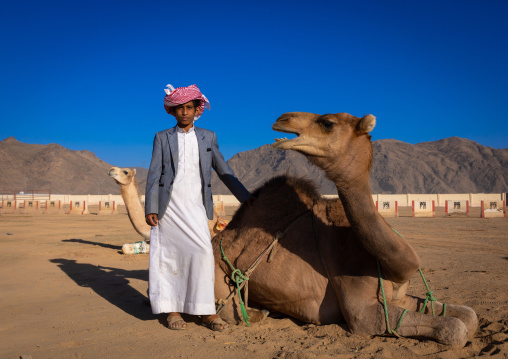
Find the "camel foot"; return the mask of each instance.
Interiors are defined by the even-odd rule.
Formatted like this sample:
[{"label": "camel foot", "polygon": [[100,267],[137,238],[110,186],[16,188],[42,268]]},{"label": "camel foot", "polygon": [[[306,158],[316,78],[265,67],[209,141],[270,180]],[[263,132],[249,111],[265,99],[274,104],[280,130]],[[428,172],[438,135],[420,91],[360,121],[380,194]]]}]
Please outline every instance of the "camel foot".
[{"label": "camel foot", "polygon": [[468,331],[468,340],[471,340],[476,333],[478,326],[478,318],[474,310],[466,306],[456,305],[449,305],[446,316],[454,317],[460,319],[465,325]]},{"label": "camel foot", "polygon": [[468,340],[468,330],[465,324],[459,319],[451,317],[446,318],[441,318],[446,320],[443,320],[436,328],[436,336],[435,338],[439,343],[451,346],[453,348],[461,348],[465,346]]},{"label": "camel foot", "polygon": [[248,316],[250,317],[249,322],[254,323],[260,322],[265,319],[266,319],[269,314],[269,311],[265,309],[260,310],[252,308],[248,308],[247,311]]}]

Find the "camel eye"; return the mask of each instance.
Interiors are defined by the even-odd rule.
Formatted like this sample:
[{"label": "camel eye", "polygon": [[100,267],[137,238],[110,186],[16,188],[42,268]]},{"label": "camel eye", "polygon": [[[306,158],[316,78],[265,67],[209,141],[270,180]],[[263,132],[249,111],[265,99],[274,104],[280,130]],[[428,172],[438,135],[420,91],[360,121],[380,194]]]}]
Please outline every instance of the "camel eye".
[{"label": "camel eye", "polygon": [[324,120],[320,123],[324,130],[328,132],[332,131],[334,126],[335,126],[335,123],[325,120]]},{"label": "camel eye", "polygon": [[126,175],[128,175],[128,171],[124,170],[123,173]]}]

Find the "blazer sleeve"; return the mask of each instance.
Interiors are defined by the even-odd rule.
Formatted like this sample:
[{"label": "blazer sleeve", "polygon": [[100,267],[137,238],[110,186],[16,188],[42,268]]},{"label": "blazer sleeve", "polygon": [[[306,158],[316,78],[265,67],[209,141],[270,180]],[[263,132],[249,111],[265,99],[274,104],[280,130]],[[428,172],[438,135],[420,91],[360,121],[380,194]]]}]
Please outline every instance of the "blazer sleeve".
[{"label": "blazer sleeve", "polygon": [[223,157],[220,151],[215,133],[213,131],[212,148],[212,167],[216,172],[218,176],[221,180],[233,194],[241,203],[245,202],[251,195],[250,193],[243,185],[238,179],[231,168],[226,162]]},{"label": "blazer sleeve", "polygon": [[152,213],[158,214],[159,210],[159,180],[161,175],[162,167],[162,145],[160,137],[158,133],[154,137],[152,156],[148,174],[147,179],[145,197],[145,216]]}]

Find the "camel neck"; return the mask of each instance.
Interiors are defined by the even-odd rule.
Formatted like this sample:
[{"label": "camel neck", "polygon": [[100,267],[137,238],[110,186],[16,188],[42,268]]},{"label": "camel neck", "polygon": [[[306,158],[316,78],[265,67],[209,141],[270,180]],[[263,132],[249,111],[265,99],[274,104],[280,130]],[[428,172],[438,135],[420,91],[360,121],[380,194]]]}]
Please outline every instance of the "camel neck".
[{"label": "camel neck", "polygon": [[336,186],[342,203],[351,226],[358,231],[368,231],[372,226],[373,221],[377,222],[380,218],[372,198],[368,174],[366,179],[362,179],[358,178],[351,183],[345,184],[340,184]]},{"label": "camel neck", "polygon": [[[370,189],[369,177],[367,176],[363,180],[358,178],[348,185],[343,185],[337,186],[338,192],[346,215],[352,229],[363,246],[368,252],[379,260],[381,264],[390,275],[390,278],[396,282],[402,282],[407,281],[419,265],[419,260],[414,249],[408,245],[406,241],[395,233],[390,226],[378,212],[375,206]],[[401,248],[405,248],[407,256],[414,260],[401,261],[397,261],[396,254],[401,252]]]},{"label": "camel neck", "polygon": [[353,183],[349,185],[336,186],[346,215],[351,227],[357,235],[364,246],[370,253],[374,255],[379,251],[383,250],[381,247],[383,242],[376,239],[381,235],[391,237],[392,230],[378,212],[373,201],[370,189],[369,178],[365,180],[357,180]]},{"label": "camel neck", "polygon": [[139,193],[135,179],[133,179],[129,184],[121,186],[121,190],[122,194],[124,194],[123,198],[124,202],[128,202],[128,203],[133,205],[134,206],[141,207],[141,204],[139,200]]},{"label": "camel neck", "polygon": [[130,183],[121,187],[121,193],[127,209],[128,216],[136,231],[143,236],[143,228],[146,224],[144,221],[144,210],[139,197],[139,192],[137,184],[134,178]]}]

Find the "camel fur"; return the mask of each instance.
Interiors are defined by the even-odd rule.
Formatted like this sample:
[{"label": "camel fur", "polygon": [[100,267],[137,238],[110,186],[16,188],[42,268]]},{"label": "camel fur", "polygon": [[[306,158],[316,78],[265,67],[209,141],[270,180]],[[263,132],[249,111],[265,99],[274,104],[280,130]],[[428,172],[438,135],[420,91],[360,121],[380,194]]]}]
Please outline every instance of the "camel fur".
[{"label": "camel fur", "polygon": [[[304,179],[285,176],[272,179],[254,193],[254,200],[241,206],[225,230],[213,238],[216,277],[215,292],[216,298],[225,298],[235,289],[229,278],[231,270],[221,257],[220,244],[221,240],[226,255],[235,267],[245,271],[258,256],[273,240],[277,233],[287,231],[279,241],[271,261],[262,261],[250,276],[248,293],[249,303],[286,314],[303,322],[317,325],[344,322],[352,333],[366,335],[381,335],[387,331],[377,268],[377,260],[380,265],[387,300],[390,327],[394,330],[405,308],[409,310],[397,331],[400,336],[429,338],[454,347],[462,347],[475,334],[478,324],[477,316],[472,309],[464,306],[447,304],[446,317],[429,315],[430,304],[420,313],[425,299],[406,295],[409,282],[421,264],[418,255],[408,242],[396,233],[376,210],[370,190],[369,176],[372,160],[371,132],[377,120],[371,114],[360,118],[344,113],[322,115],[298,112],[281,115],[272,128],[277,131],[295,134],[297,138],[278,140],[272,145],[276,148],[300,152],[324,171],[337,187],[339,199],[327,200],[320,197],[312,183]],[[240,322],[238,299],[236,295],[219,315],[229,323]],[[248,308],[252,323],[264,317],[262,311]],[[433,302],[438,316],[443,313],[443,303]]]},{"label": "camel fur", "polygon": [[135,178],[136,170],[127,168],[112,167],[108,172],[108,175],[114,179],[116,183],[120,185],[122,197],[126,206],[128,216],[135,230],[143,237],[145,241],[150,239],[150,227],[145,220],[144,209],[140,199],[140,194],[137,182]]}]

